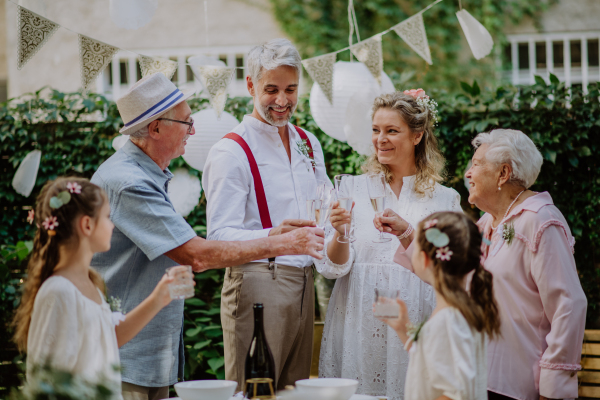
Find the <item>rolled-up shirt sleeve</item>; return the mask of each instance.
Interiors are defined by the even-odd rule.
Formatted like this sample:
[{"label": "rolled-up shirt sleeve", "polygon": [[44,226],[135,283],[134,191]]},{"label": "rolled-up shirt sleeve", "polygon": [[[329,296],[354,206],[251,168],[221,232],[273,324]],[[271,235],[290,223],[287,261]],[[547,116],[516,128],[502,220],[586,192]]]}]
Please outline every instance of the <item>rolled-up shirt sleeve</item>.
[{"label": "rolled-up shirt sleeve", "polygon": [[532,275],[537,285],[545,314],[551,325],[550,331],[546,337],[548,347],[543,354],[540,363],[541,368],[539,389],[540,395],[550,398],[578,398],[577,372],[580,368],[581,354],[585,325],[587,301],[579,280],[572,251],[562,227],[557,225],[551,225],[543,232],[537,252],[533,255],[531,269]]},{"label": "rolled-up shirt sleeve", "polygon": [[176,212],[171,204],[162,193],[143,186],[131,186],[121,190],[116,206],[111,212],[111,219],[117,228],[139,247],[146,256],[151,261],[169,251],[182,245],[197,236],[195,232],[182,216]]},{"label": "rolled-up shirt sleeve", "polygon": [[207,201],[207,239],[211,240],[234,241],[242,241],[263,238],[269,235],[270,229],[244,229],[244,220],[246,213],[241,211],[246,209],[249,196],[255,196],[252,181],[252,177],[247,166],[241,162],[249,163],[246,157],[242,151],[239,157],[218,145],[212,148],[204,168],[202,181]]}]

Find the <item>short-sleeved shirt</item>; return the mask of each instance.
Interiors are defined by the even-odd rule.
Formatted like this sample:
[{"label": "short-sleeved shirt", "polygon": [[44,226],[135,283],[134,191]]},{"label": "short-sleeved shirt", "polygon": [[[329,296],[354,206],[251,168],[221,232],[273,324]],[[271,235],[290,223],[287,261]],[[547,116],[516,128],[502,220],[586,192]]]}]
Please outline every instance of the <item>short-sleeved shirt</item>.
[{"label": "short-sleeved shirt", "polygon": [[[168,268],[177,264],[164,254],[197,236],[183,217],[176,213],[167,193],[168,183],[173,176],[168,169],[163,171],[154,161],[132,142],[128,141],[123,147],[102,164],[90,181],[103,188],[108,196],[111,210],[110,217],[115,226],[109,252],[95,254],[91,265],[103,275],[108,289],[108,295],[120,298],[124,312],[129,312],[149,296]],[[123,381],[146,387],[160,387],[174,384],[182,376],[184,359],[182,338],[183,300],[174,300],[154,317],[146,327],[120,349]]]}]

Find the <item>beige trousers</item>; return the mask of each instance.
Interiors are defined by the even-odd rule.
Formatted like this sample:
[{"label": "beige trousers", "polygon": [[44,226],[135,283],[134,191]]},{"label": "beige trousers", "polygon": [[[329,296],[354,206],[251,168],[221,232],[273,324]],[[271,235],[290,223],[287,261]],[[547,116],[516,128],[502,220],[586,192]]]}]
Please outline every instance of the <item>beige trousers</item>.
[{"label": "beige trousers", "polygon": [[270,271],[267,263],[251,263],[227,269],[221,297],[221,320],[223,329],[226,379],[238,381],[238,390],[244,390],[245,374],[245,362],[254,330],[253,303],[264,303],[264,327],[267,341],[273,355],[277,372],[276,377],[277,390],[284,389],[286,385],[293,385],[297,379],[309,379],[311,363],[313,339],[314,307],[314,288],[312,267],[300,268],[278,265],[276,269]]},{"label": "beige trousers", "polygon": [[141,386],[126,382],[122,382],[122,392],[123,400],[156,400],[165,399],[169,398],[169,386],[161,387],[147,387]]}]

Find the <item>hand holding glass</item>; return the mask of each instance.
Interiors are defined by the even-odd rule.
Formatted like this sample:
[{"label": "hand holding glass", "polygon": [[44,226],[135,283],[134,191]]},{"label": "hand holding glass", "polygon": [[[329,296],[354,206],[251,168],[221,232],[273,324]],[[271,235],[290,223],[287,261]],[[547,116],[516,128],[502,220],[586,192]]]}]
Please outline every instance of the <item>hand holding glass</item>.
[{"label": "hand holding glass", "polygon": [[[334,177],[336,191],[337,195],[337,199],[340,207],[348,211],[352,210],[353,199],[354,179],[353,181],[354,176],[346,174],[342,174]],[[349,243],[354,242],[356,238],[348,235],[348,227],[346,224],[344,227],[344,236],[339,237],[337,238],[338,242],[343,243]]]},{"label": "hand holding glass", "polygon": [[[370,174],[366,176],[367,182],[367,187],[372,206],[376,214],[381,214],[385,209],[386,186],[385,185],[385,175],[381,173],[377,174]],[[387,242],[391,240],[391,238],[383,236],[383,231],[379,231],[379,238],[372,241],[378,243],[382,243]]]},{"label": "hand holding glass", "polygon": [[400,309],[396,299],[399,298],[399,290],[389,289],[381,289],[375,288],[375,293],[374,316],[378,318],[398,318]]},{"label": "hand holding glass", "polygon": [[174,278],[173,282],[169,284],[169,292],[172,299],[185,299],[193,297],[195,296],[194,287],[194,282],[193,280],[194,276],[192,272],[192,267],[188,265],[181,265],[168,268],[166,270],[168,276]]}]

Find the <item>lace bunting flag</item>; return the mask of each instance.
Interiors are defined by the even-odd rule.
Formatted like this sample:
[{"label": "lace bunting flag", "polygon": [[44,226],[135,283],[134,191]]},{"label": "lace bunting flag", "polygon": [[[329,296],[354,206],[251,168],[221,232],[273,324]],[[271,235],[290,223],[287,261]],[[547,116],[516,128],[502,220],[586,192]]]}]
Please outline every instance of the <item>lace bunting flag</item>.
[{"label": "lace bunting flag", "polygon": [[331,104],[333,101],[333,79],[334,65],[336,61],[336,52],[308,59],[302,61],[302,63],[309,75],[319,86]]},{"label": "lace bunting flag", "polygon": [[81,69],[81,75],[83,90],[87,91],[94,82],[97,77],[111,61],[113,57],[119,50],[118,48],[114,47],[79,34],[79,46]]},{"label": "lace bunting flag", "polygon": [[423,14],[417,14],[393,27],[394,31],[420,56],[429,64],[432,64],[431,56],[422,15]]},{"label": "lace bunting flag", "polygon": [[200,81],[202,85],[209,95],[210,103],[219,118],[224,109],[227,97],[227,90],[236,70],[234,68],[210,65],[193,66],[193,72]]},{"label": "lace bunting flag", "polygon": [[17,17],[18,19],[18,50],[17,67],[19,71],[50,38],[61,26],[34,13],[18,5]]},{"label": "lace bunting flag", "polygon": [[145,77],[154,73],[158,72],[162,72],[167,78],[167,79],[171,80],[179,64],[175,61],[167,59],[150,57],[148,56],[140,55],[139,60],[142,76]]},{"label": "lace bunting flag", "polygon": [[351,50],[358,60],[367,66],[368,70],[372,73],[379,85],[381,85],[381,75],[383,67],[382,46],[382,42],[381,35],[378,35],[363,41],[362,41],[351,47]]}]

